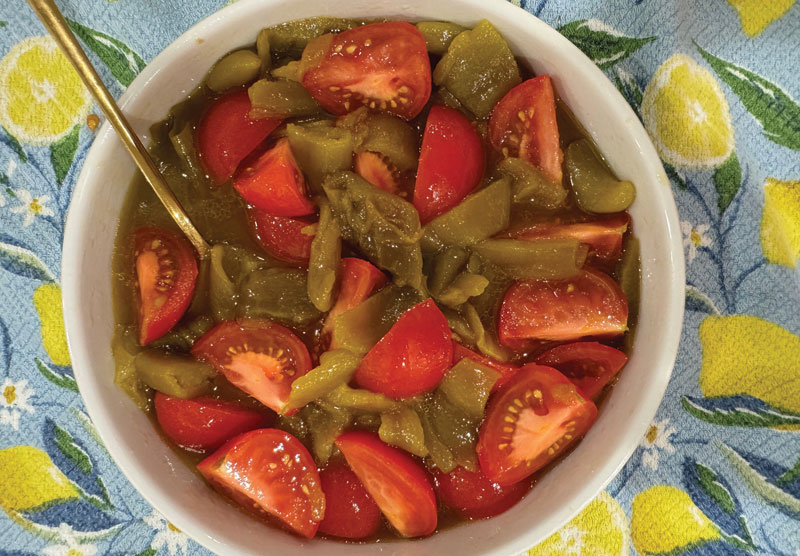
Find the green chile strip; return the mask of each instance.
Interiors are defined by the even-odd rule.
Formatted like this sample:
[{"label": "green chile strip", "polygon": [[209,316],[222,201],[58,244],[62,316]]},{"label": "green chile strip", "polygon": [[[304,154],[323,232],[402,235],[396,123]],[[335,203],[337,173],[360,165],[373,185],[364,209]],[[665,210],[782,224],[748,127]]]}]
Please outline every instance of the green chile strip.
[{"label": "green chile strip", "polygon": [[308,273],[308,297],[317,309],[322,312],[329,311],[333,304],[333,296],[337,278],[337,271],[341,257],[341,242],[339,226],[331,211],[328,201],[322,201],[320,205],[320,216],[318,228],[311,246]]},{"label": "green chile strip", "polygon": [[630,206],[635,197],[635,188],[631,182],[618,180],[597,153],[588,139],[581,139],[570,144],[567,148],[565,155],[565,160],[572,188],[578,204],[583,211],[598,213],[612,213],[624,211]]},{"label": "green chile strip", "polygon": [[425,444],[425,433],[418,415],[411,407],[403,407],[397,411],[381,413],[381,422],[378,432],[380,438],[386,443],[400,448],[420,457],[424,457],[429,454]]},{"label": "green chile strip", "polygon": [[217,62],[206,77],[206,84],[213,92],[223,92],[229,89],[242,86],[256,79],[259,75],[262,65],[262,59],[255,53],[249,50],[238,50],[227,55]]},{"label": "green chile strip", "polygon": [[209,393],[213,389],[212,380],[217,374],[212,366],[187,356],[172,354],[162,349],[154,348],[143,351],[136,355],[134,363],[138,376],[145,384],[158,391],[168,395],[185,399],[189,399]]},{"label": "green chile strip", "polygon": [[286,410],[299,408],[315,400],[323,397],[338,386],[349,382],[360,362],[360,357],[345,349],[336,349],[322,354],[320,358],[320,364],[304,375],[296,379],[292,384],[292,389],[286,405]]},{"label": "green chile strip", "polygon": [[322,109],[303,86],[298,82],[286,80],[276,80],[260,79],[248,88],[248,94],[252,104],[251,117],[262,118],[260,117],[282,118],[300,116],[311,116],[321,113]]},{"label": "green chile strip", "polygon": [[589,248],[578,240],[573,238],[562,239],[538,239],[534,240],[492,239],[486,240],[474,246],[475,252],[488,261],[497,265],[510,277],[516,279],[556,279],[567,278],[577,275],[585,263]]}]

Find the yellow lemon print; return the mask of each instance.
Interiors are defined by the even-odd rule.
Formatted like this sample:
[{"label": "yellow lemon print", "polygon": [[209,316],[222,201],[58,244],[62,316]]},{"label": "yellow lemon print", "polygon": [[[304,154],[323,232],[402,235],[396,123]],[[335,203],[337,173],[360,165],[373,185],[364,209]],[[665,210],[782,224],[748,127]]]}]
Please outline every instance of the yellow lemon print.
[{"label": "yellow lemon print", "polygon": [[627,556],[629,552],[630,533],[626,517],[618,502],[604,491],[596,498],[577,516],[566,525],[547,539],[530,550],[529,556]]},{"label": "yellow lemon print", "polygon": [[15,45],[0,62],[0,123],[20,141],[32,144],[47,144],[55,141],[67,134],[75,125],[85,119],[91,105],[91,98],[77,74],[50,36],[28,38]]},{"label": "yellow lemon print", "polygon": [[686,55],[676,54],[664,62],[657,70],[645,89],[641,109],[644,123],[662,158],[670,164],[677,167],[708,168],[717,167],[730,157],[734,147],[734,136],[728,104],[718,83],[710,72]]},{"label": "yellow lemon print", "polygon": [[794,0],[727,0],[729,4],[735,8],[739,15],[742,29],[748,36],[753,37],[761,33],[771,23],[785,15],[794,3]]},{"label": "yellow lemon print", "polygon": [[781,181],[768,177],[764,187],[764,203],[762,215],[760,236],[763,254],[770,263],[783,265],[789,267],[796,267],[800,253],[800,181]]},{"label": "yellow lemon print", "polygon": [[69,499],[77,498],[79,494],[76,488],[54,464],[48,455],[40,449],[30,446],[16,446],[0,450],[0,476],[4,479],[0,490],[0,506],[6,511],[28,511],[42,508]]},{"label": "yellow lemon print", "polygon": [[741,395],[754,396],[775,407],[793,412],[800,412],[800,374],[797,370],[800,359],[800,337],[775,324],[754,316],[741,315],[719,317],[709,316],[699,326],[699,336],[702,346],[702,363],[699,382],[703,395],[707,397]]},{"label": "yellow lemon print", "polygon": [[652,556],[678,553],[680,549],[685,549],[721,538],[719,532],[711,521],[693,502],[688,494],[677,488],[666,485],[657,485],[637,494],[632,503],[631,518],[631,534],[634,546],[638,552],[644,556]]},{"label": "yellow lemon print", "polygon": [[70,365],[71,361],[67,345],[63,317],[61,289],[57,284],[47,283],[38,287],[33,294],[33,302],[40,319],[43,345],[50,359],[54,364],[62,366]]}]

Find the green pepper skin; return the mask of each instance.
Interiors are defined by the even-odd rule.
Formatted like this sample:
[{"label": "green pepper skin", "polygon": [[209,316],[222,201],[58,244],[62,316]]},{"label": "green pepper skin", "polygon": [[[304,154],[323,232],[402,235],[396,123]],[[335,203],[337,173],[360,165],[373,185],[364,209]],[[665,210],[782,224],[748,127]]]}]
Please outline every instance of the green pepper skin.
[{"label": "green pepper skin", "polygon": [[386,443],[400,448],[420,457],[428,456],[428,452],[425,442],[424,430],[418,414],[411,407],[403,407],[396,411],[380,413],[381,422],[378,432],[380,438]]},{"label": "green pepper skin", "polygon": [[452,41],[457,35],[466,30],[466,28],[460,25],[454,23],[437,21],[424,21],[416,24],[416,26],[425,39],[428,52],[440,56],[445,54]]},{"label": "green pepper skin", "polygon": [[260,79],[247,88],[252,107],[250,116],[254,118],[282,118],[302,116],[313,116],[321,113],[322,109],[301,84],[295,81]]},{"label": "green pepper skin", "polygon": [[341,258],[341,239],[339,227],[327,202],[322,202],[320,209],[320,219],[311,247],[308,271],[307,289],[309,298],[315,307],[322,312],[330,311],[334,301],[334,290],[337,279],[337,272]]},{"label": "green pepper skin", "polygon": [[572,189],[579,207],[585,211],[595,213],[614,213],[626,210],[635,199],[635,188],[631,182],[618,180],[597,153],[588,139],[581,139],[570,144],[566,149],[565,160]]},{"label": "green pepper skin", "polygon": [[481,242],[474,246],[475,252],[488,261],[498,266],[510,277],[516,279],[555,279],[568,278],[576,275],[581,271],[588,254],[588,247],[575,238],[523,240],[507,239],[489,239]]},{"label": "green pepper skin", "polygon": [[239,292],[239,303],[237,309],[237,316],[245,318],[270,318],[296,324],[304,324],[318,319],[321,315],[308,298],[307,291],[307,273],[301,270],[293,269],[272,268],[270,269],[254,271],[243,279]]},{"label": "green pepper skin", "polygon": [[210,364],[204,363],[187,356],[170,353],[164,350],[156,348],[150,348],[135,355],[134,364],[137,374],[142,381],[150,387],[167,395],[184,399],[189,399],[208,394],[213,388],[212,381],[218,374]]},{"label": "green pepper skin", "polygon": [[205,80],[206,84],[212,91],[220,93],[232,88],[242,86],[251,82],[258,77],[262,67],[262,60],[259,55],[249,50],[238,50],[227,55],[218,61],[207,75]]},{"label": "green pepper skin", "polygon": [[557,209],[564,206],[569,192],[562,184],[549,180],[542,171],[525,160],[513,157],[507,157],[498,164],[497,171],[502,175],[508,176],[512,181],[512,199],[514,203],[522,203],[534,208],[549,210]]},{"label": "green pepper skin", "polygon": [[329,174],[349,169],[352,164],[354,141],[353,135],[348,130],[334,127],[326,122],[317,122],[312,125],[289,124],[286,129],[292,153],[308,179],[309,184],[313,192],[322,193],[322,181]]},{"label": "green pepper skin", "polygon": [[438,388],[451,403],[471,417],[477,419],[483,419],[486,403],[494,385],[500,377],[499,373],[488,367],[468,358],[463,358],[445,374]]},{"label": "green pepper skin", "polygon": [[324,397],[330,392],[340,385],[347,384],[352,377],[362,358],[345,349],[335,349],[323,353],[320,358],[320,364],[304,375],[296,379],[292,384],[292,389],[286,405],[286,411],[302,407],[311,402]]}]

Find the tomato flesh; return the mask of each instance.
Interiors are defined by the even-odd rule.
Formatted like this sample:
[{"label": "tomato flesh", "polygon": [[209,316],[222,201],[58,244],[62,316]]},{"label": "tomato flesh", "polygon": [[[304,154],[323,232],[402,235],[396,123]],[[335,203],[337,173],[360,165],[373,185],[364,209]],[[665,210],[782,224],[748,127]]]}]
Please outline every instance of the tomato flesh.
[{"label": "tomato flesh", "polygon": [[254,508],[276,517],[293,531],[307,538],[313,538],[325,513],[325,496],[321,487],[319,473],[312,457],[304,446],[294,436],[276,429],[258,429],[238,436],[230,440],[211,455],[198,464],[197,469],[216,489],[232,498],[246,508]]},{"label": "tomato flesh", "polygon": [[[221,322],[196,341],[191,351],[194,356],[213,365],[231,383],[278,413],[282,412],[290,394],[292,382],[307,373],[311,368],[311,360],[307,347],[295,334],[285,327],[265,320],[253,319]],[[286,413],[292,415],[297,410]]]},{"label": "tomato flesh", "polygon": [[308,265],[310,255],[311,245],[315,236],[313,232],[315,222],[308,218],[296,218],[277,216],[272,215],[255,207],[249,207],[248,212],[248,221],[252,234],[260,246],[269,254],[277,259],[304,267]]},{"label": "tomato flesh", "polygon": [[280,119],[269,118],[253,119],[249,117],[251,103],[246,90],[239,90],[224,95],[214,102],[199,122],[197,129],[197,149],[199,158],[206,171],[215,184],[219,185],[227,181],[232,177],[241,161],[257,148],[280,123]]},{"label": "tomato flesh", "polygon": [[437,495],[443,504],[454,510],[462,516],[471,519],[478,519],[491,517],[500,514],[514,505],[525,496],[529,489],[529,483],[522,481],[506,486],[502,486],[492,481],[479,469],[475,471],[470,471],[462,467],[456,467],[449,473],[444,473],[438,469],[434,471],[434,477]]},{"label": "tomato flesh", "polygon": [[322,488],[326,498],[326,505],[325,516],[319,527],[319,532],[343,538],[359,539],[371,536],[375,534],[380,525],[381,515],[380,509],[364,487],[356,474],[343,462],[336,462],[319,471]]},{"label": "tomato flesh", "polygon": [[489,139],[493,147],[505,156],[519,157],[540,168],[548,178],[557,183],[562,183],[562,174],[563,152],[560,147],[556,116],[555,97],[550,77],[545,74],[525,81],[510,90],[493,109],[489,124]]},{"label": "tomato flesh", "polygon": [[431,92],[431,68],[424,38],[414,26],[406,22],[393,21],[366,25],[313,41],[306,47],[301,64],[305,69],[301,82],[309,92],[325,109],[334,114],[343,115],[365,105],[371,108],[391,113],[408,120],[414,118],[426,104]]},{"label": "tomato flesh", "polygon": [[394,173],[386,159],[379,154],[371,151],[364,151],[355,155],[354,169],[356,173],[376,187],[390,193],[397,193],[399,189]]},{"label": "tomato flesh", "polygon": [[617,283],[605,273],[585,268],[577,277],[559,280],[527,280],[514,283],[506,293],[500,310],[498,333],[501,344],[516,348],[519,340],[570,341],[589,336],[610,337],[623,334],[627,329],[628,306],[624,294]]},{"label": "tomato flesh", "polygon": [[291,151],[288,139],[282,138],[271,148],[251,163],[246,163],[237,173],[232,185],[246,201],[257,208],[275,216],[292,217],[309,215],[315,212],[315,206],[306,195],[303,176]]},{"label": "tomato flesh", "polygon": [[453,340],[453,366],[463,358],[467,358],[471,360],[484,365],[498,372],[500,377],[493,387],[492,391],[495,391],[513,377],[515,373],[519,370],[519,366],[508,363],[504,363],[482,355],[462,345]]},{"label": "tomato flesh", "polygon": [[513,379],[496,392],[490,400],[486,412],[486,417],[480,429],[477,452],[481,469],[488,478],[502,486],[515,484],[542,468],[555,458],[569,445],[584,435],[595,421],[598,409],[591,401],[584,398],[570,380],[553,368],[528,363],[520,369]]},{"label": "tomato flesh", "polygon": [[138,299],[139,344],[145,345],[165,335],[181,318],[191,303],[196,283],[198,268],[192,246],[184,237],[168,229],[153,227],[137,228],[134,234],[134,249]]},{"label": "tomato flesh", "polygon": [[336,444],[343,453],[348,464],[361,481],[388,520],[400,534],[406,537],[417,537],[431,534],[436,528],[438,518],[435,493],[425,468],[407,453],[381,441],[377,434],[364,431],[355,431],[342,434],[336,440]]},{"label": "tomato flesh", "polygon": [[388,279],[384,273],[366,260],[353,257],[346,257],[341,259],[339,270],[340,283],[339,292],[335,303],[327,315],[323,333],[333,333],[333,322],[335,317],[357,306],[387,283]]},{"label": "tomato flesh", "polygon": [[571,380],[587,398],[594,398],[608,384],[627,362],[627,356],[621,351],[597,342],[576,342],[555,347],[539,355],[536,360],[537,364],[549,366],[557,369]]},{"label": "tomato flesh", "polygon": [[452,364],[453,356],[453,347],[451,339],[451,332],[445,317],[432,300],[428,299],[414,306],[404,313],[389,331],[366,355],[356,371],[354,378],[361,387],[394,398],[411,397],[431,390],[436,387]]},{"label": "tomato flesh", "polygon": [[482,140],[469,120],[460,111],[441,105],[434,105],[429,113],[423,138],[413,199],[413,203],[420,215],[420,220],[424,224],[455,206],[478,186],[483,176],[485,165],[485,157]]},{"label": "tomato flesh", "polygon": [[237,404],[206,397],[190,399],[181,399],[156,392],[154,403],[157,419],[163,431],[173,442],[184,448],[201,451],[214,450],[231,438],[247,431],[265,426],[267,419],[263,413],[252,409],[245,408]]}]

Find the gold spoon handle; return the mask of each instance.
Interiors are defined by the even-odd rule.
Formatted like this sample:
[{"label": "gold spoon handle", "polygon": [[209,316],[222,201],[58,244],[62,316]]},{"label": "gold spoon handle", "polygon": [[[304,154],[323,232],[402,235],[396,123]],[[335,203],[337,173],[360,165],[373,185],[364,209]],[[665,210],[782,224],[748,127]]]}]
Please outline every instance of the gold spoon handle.
[{"label": "gold spoon handle", "polygon": [[53,36],[82,79],[86,86],[98,103],[136,164],[160,200],[176,223],[195,248],[200,258],[204,259],[210,247],[196,228],[156,166],[154,162],[98,75],[73,34],[53,0],[27,0],[44,25]]}]

